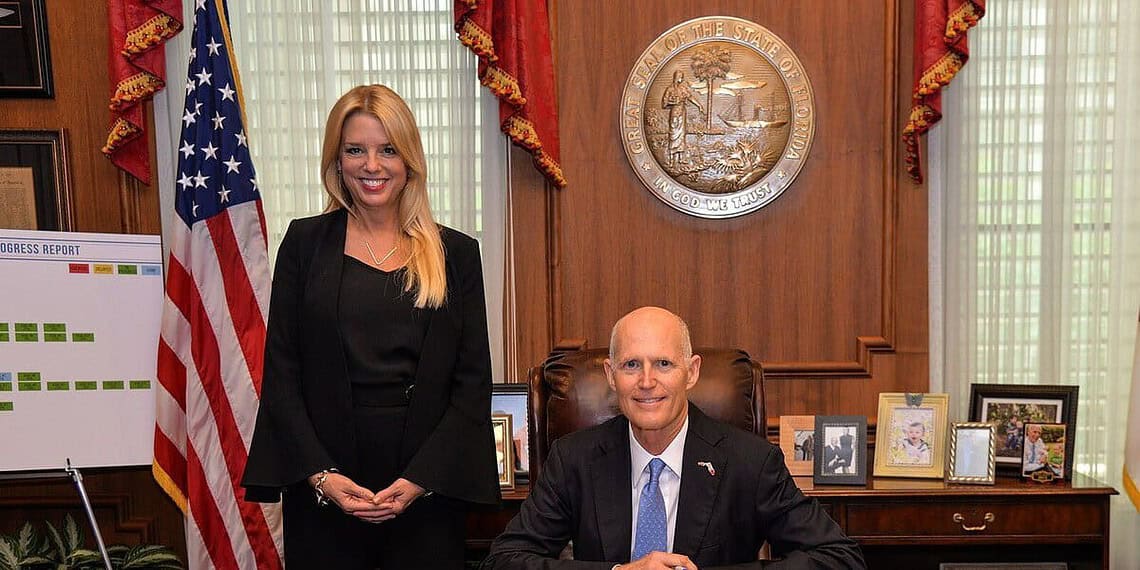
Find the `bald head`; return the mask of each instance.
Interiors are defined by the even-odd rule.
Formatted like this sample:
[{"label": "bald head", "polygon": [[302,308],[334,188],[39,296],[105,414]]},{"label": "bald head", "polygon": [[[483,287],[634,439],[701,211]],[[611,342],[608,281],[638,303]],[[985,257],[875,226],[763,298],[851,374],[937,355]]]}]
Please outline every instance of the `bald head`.
[{"label": "bald head", "polygon": [[700,356],[693,354],[687,326],[677,315],[658,307],[643,307],[624,316],[615,325],[611,335],[610,356],[602,363],[610,386],[614,390],[619,408],[628,420],[634,436],[644,449],[655,455],[660,454],[679,433],[687,417],[688,405],[687,393],[695,386],[699,378]]},{"label": "bald head", "polygon": [[619,343],[640,331],[646,330],[669,331],[676,331],[681,356],[686,360],[692,358],[692,347],[689,330],[685,321],[675,314],[663,308],[651,306],[646,306],[631,311],[617,321],[612,329],[609,346],[609,356],[612,361],[619,350]]}]

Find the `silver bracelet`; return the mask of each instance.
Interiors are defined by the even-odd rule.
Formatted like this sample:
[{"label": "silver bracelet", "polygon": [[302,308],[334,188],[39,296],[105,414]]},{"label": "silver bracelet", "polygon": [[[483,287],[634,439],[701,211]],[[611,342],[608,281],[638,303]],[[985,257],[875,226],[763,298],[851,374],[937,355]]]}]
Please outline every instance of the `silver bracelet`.
[{"label": "silver bracelet", "polygon": [[330,498],[325,493],[323,489],[323,485],[329,475],[329,474],[338,472],[337,468],[331,468],[320,471],[318,475],[318,478],[314,486],[314,489],[318,506],[325,506],[329,504]]}]

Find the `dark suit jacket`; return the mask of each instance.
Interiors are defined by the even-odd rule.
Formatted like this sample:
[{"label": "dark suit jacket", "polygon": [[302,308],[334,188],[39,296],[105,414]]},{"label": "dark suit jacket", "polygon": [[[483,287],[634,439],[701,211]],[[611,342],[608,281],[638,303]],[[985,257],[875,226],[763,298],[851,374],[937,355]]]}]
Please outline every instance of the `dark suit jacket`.
[{"label": "dark suit jacket", "polygon": [[[292,222],[281,244],[275,268],[267,332],[265,366],[261,403],[243,481],[247,500],[267,502],[279,501],[281,489],[333,466],[350,475],[357,465],[351,394],[337,316],[347,216],[344,209]],[[401,450],[404,477],[443,496],[470,502],[496,504],[500,497],[490,416],[491,371],[481,268],[477,241],[459,232],[441,226],[447,277],[447,300],[442,308],[430,311],[430,320],[415,378]]]},{"label": "dark suit jacket", "polygon": [[[685,444],[673,552],[687,555],[703,570],[711,567],[758,568],[770,563],[772,568],[864,568],[860,548],[844,534],[815,501],[802,495],[789,475],[781,451],[757,435],[714,421],[690,403],[688,433]],[[605,570],[630,560],[632,529],[631,461],[627,419],[620,415],[600,425],[565,436],[554,443],[539,478],[519,512],[493,544],[483,567],[499,569],[576,568]],[[765,539],[772,544],[773,554],[784,559],[776,563],[756,561],[758,552]],[[569,540],[573,541],[574,561],[553,561]],[[716,475],[697,463],[710,462]]]}]

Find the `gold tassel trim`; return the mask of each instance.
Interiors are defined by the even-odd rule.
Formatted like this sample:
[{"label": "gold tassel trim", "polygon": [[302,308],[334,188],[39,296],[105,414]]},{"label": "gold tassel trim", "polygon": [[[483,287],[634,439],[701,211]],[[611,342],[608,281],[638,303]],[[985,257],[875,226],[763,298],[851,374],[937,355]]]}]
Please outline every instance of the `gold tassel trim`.
[{"label": "gold tassel trim", "polygon": [[159,78],[149,73],[142,72],[131,76],[117,83],[115,94],[111,97],[110,110],[119,111],[126,107],[144,100],[148,99],[160,90],[165,87],[165,83]]},{"label": "gold tassel trim", "polygon": [[542,148],[542,144],[532,122],[516,115],[512,115],[502,125],[501,129],[506,134],[517,144],[523,147],[532,153],[534,162],[541,172],[559,188],[565,187],[567,183],[560,165],[547,153]]},{"label": "gold tassel trim", "polygon": [[182,24],[175,19],[165,14],[157,14],[142,25],[129,31],[126,36],[124,46],[121,53],[129,58],[143,53],[161,44],[175,35],[182,29]]},{"label": "gold tassel trim", "polygon": [[497,61],[498,57],[495,55],[494,44],[492,36],[469,19],[464,19],[457,29],[457,34],[461,44],[467,47],[479,57],[484,58],[489,62]]},{"label": "gold tassel trim", "polygon": [[115,152],[123,145],[142,133],[142,129],[138,126],[134,125],[122,118],[117,118],[111,128],[105,145],[101,150],[102,153],[109,156]]},{"label": "gold tassel trim", "polygon": [[916,100],[936,93],[949,84],[955,75],[961,70],[965,63],[965,58],[960,54],[953,52],[949,52],[939,59],[935,64],[924,70],[913,97]]},{"label": "gold tassel trim", "polygon": [[944,37],[947,42],[952,43],[957,40],[959,36],[963,34],[971,28],[975,26],[984,14],[983,10],[973,2],[966,2],[948,16]]},{"label": "gold tassel trim", "polygon": [[498,97],[518,108],[525,106],[527,102],[521,91],[519,84],[512,76],[499,68],[489,64],[485,66],[481,79],[481,83],[489,89]]}]

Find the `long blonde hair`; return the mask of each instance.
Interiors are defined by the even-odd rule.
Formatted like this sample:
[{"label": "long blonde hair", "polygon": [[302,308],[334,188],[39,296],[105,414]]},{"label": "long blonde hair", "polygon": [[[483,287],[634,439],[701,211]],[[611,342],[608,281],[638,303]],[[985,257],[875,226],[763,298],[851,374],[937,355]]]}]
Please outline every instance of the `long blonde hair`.
[{"label": "long blonde hair", "polygon": [[427,167],[419,131],[412,113],[403,99],[388,87],[381,85],[362,85],[349,90],[334,104],[327,118],[321,158],[322,181],[329,199],[325,212],[344,208],[352,215],[357,216],[351,193],[345,188],[338,170],[338,158],[341,150],[344,124],[352,115],[364,113],[374,117],[383,125],[390,142],[404,162],[408,171],[407,184],[399,196],[398,217],[400,231],[410,239],[412,245],[407,264],[407,279],[404,285],[405,291],[416,292],[415,307],[441,307],[446,299],[446,276],[443,247],[439,228],[432,215],[427,190]]}]

